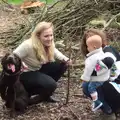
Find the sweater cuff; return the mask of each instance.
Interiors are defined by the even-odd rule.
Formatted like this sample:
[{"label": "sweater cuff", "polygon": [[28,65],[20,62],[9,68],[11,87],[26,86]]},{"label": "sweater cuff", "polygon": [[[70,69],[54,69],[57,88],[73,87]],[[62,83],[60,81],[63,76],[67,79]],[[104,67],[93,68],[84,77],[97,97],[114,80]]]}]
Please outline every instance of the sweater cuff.
[{"label": "sweater cuff", "polygon": [[67,61],[70,59],[67,57],[65,57],[64,60]]},{"label": "sweater cuff", "polygon": [[88,81],[86,82],[90,81],[90,78],[86,76],[82,75],[81,78],[83,81]]}]

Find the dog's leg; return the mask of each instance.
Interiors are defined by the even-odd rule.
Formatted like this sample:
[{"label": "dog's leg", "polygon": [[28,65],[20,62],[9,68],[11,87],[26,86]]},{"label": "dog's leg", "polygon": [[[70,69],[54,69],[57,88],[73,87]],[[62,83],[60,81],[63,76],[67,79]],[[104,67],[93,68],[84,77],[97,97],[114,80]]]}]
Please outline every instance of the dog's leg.
[{"label": "dog's leg", "polygon": [[11,114],[12,112],[12,117],[15,117],[16,115],[15,106],[16,94],[15,87],[13,87],[13,98],[12,107],[11,111],[12,109]]},{"label": "dog's leg", "polygon": [[6,82],[4,79],[4,75],[2,71],[0,78],[0,90],[1,98],[4,100],[6,100],[6,91],[7,87]]},{"label": "dog's leg", "polygon": [[7,103],[10,108],[10,117],[13,117],[11,118],[15,117],[15,93],[13,85],[12,87],[9,87],[7,91],[7,100],[6,104],[7,106]]},{"label": "dog's leg", "polygon": [[27,108],[28,104],[28,98],[29,100],[28,95],[28,94],[24,88],[24,87],[19,80],[15,83],[15,84],[16,99],[15,100],[15,108],[18,113],[19,114],[23,114],[24,113],[26,108]]},{"label": "dog's leg", "polygon": [[[5,109],[7,98],[6,100],[7,93],[7,89],[8,89],[6,85],[5,84],[1,84],[0,82],[0,94],[4,104],[3,103],[3,109]],[[5,102],[6,103],[4,103],[4,102]]]},{"label": "dog's leg", "polygon": [[10,116],[10,117],[14,118],[16,116],[15,109],[15,101],[12,101],[11,105]]}]

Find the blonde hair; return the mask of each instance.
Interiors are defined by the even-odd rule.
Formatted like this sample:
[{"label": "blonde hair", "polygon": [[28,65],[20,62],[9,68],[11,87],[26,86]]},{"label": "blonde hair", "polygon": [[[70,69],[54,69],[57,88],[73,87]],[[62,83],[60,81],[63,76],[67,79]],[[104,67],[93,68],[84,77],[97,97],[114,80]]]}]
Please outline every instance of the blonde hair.
[{"label": "blonde hair", "polygon": [[54,40],[52,40],[52,42],[51,46],[48,47],[46,52],[45,48],[42,43],[39,37],[40,33],[41,35],[43,31],[49,28],[52,28],[53,30],[53,24],[50,22],[40,22],[35,28],[33,32],[32,31],[31,41],[32,39],[33,48],[36,54],[37,59],[40,61],[41,60],[45,62],[52,61],[54,61]]},{"label": "blonde hair", "polygon": [[102,47],[106,46],[108,43],[106,36],[106,35],[103,31],[96,29],[93,28],[86,30],[84,33],[81,43],[81,51],[84,57],[85,56],[89,53],[88,52],[86,43],[86,39],[91,36],[95,35],[99,35],[102,39]]}]

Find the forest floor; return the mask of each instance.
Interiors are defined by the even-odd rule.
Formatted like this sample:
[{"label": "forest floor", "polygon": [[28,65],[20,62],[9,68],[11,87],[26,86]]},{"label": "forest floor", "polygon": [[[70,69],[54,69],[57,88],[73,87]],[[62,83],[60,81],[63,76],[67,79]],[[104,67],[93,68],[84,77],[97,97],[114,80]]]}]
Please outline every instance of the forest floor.
[{"label": "forest floor", "polygon": [[[99,115],[103,113],[100,111],[93,113],[91,110],[91,101],[83,95],[79,80],[80,78],[77,76],[73,78],[70,78],[70,92],[69,101],[67,105],[65,105],[66,100],[67,84],[67,79],[66,77],[62,77],[58,83],[58,87],[54,94],[55,98],[60,99],[60,102],[58,103],[40,103],[36,105],[30,106],[23,115],[20,115],[15,118],[15,120],[95,120],[99,120],[100,119]],[[7,52],[9,51],[9,47],[6,47],[4,46],[5,42],[2,38],[4,38],[8,33],[9,35],[9,30],[13,29],[15,27],[14,18],[18,16],[17,11],[11,12],[11,10],[6,7],[5,9],[1,9],[3,7],[0,7],[0,54],[0,58]],[[3,109],[3,105],[4,103],[1,99],[0,102],[0,120],[14,120],[14,119],[9,118],[9,111],[5,109]],[[21,16],[23,16],[22,14]],[[27,15],[26,16],[27,18]]]}]

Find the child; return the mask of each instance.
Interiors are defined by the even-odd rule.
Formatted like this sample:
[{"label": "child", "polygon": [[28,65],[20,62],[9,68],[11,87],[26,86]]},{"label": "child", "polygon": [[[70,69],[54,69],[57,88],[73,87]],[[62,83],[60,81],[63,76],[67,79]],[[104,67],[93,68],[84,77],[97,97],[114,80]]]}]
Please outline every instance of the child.
[{"label": "child", "polygon": [[113,55],[114,54],[109,53],[105,54],[102,50],[102,38],[98,35],[95,35],[88,37],[86,41],[87,49],[89,53],[86,55],[87,57],[85,61],[85,67],[83,75],[81,76],[81,80],[88,82],[89,82],[88,90],[90,94],[93,101],[92,111],[95,111],[100,108],[103,104],[98,98],[98,95],[96,89],[97,87],[103,84],[103,82],[108,80],[110,75],[110,68],[116,59]]}]

